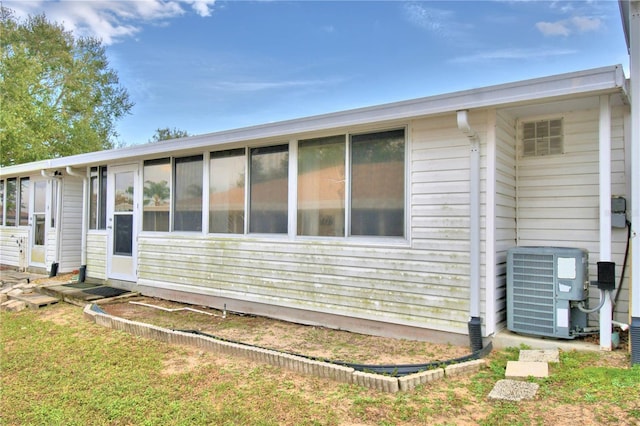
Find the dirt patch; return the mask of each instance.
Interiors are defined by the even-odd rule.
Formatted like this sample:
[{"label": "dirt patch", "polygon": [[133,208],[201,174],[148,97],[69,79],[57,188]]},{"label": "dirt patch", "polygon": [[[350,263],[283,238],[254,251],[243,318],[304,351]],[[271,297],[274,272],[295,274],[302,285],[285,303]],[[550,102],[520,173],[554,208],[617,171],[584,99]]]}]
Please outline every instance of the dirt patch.
[{"label": "dirt patch", "polygon": [[50,285],[57,284],[68,283],[78,274],[69,273],[67,274],[63,274],[52,277],[46,277],[35,279],[31,283],[43,285],[42,284]]},{"label": "dirt patch", "polygon": [[[418,364],[458,358],[470,354],[469,348],[451,345],[373,336],[315,326],[307,326],[263,317],[225,313],[215,309],[193,306],[147,297],[135,297],[118,303],[102,304],[101,308],[111,315],[177,330],[195,330],[222,338],[271,349],[321,358],[355,363],[383,365]],[[141,304],[170,309],[192,308],[199,311],[182,310],[169,312]]]}]

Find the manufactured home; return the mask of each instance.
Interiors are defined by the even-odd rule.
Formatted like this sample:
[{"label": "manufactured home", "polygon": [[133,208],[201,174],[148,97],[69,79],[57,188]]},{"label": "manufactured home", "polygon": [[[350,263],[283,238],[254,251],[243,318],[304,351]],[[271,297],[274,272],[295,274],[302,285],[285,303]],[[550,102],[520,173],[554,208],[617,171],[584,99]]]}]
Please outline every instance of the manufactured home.
[{"label": "manufactured home", "polygon": [[[597,280],[599,261],[615,262],[615,290],[610,292],[614,321],[629,323],[630,291],[629,268],[625,268],[629,232],[626,209],[631,197],[631,111],[626,78],[618,65],[244,128],[6,167],[0,171],[1,208],[0,213],[1,264],[22,268],[67,272],[79,269],[84,278],[164,298],[295,321],[370,333],[466,344],[474,323],[483,339],[505,328],[512,298],[507,297],[509,250],[516,247],[573,248],[585,250],[589,280]],[[600,293],[592,286],[589,305],[598,305]],[[561,308],[548,314],[550,320],[562,316]],[[589,316],[589,324],[597,324],[598,312]],[[556,320],[570,328],[571,317]]]}]

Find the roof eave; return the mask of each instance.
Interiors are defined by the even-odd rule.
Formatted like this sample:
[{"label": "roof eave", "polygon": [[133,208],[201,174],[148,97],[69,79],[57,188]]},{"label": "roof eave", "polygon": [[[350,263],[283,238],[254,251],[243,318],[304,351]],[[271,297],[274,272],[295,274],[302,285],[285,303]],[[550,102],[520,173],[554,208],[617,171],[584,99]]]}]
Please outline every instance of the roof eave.
[{"label": "roof eave", "polygon": [[502,106],[540,100],[618,91],[625,92],[625,79],[621,64],[605,67],[521,81],[391,103],[242,128],[211,133],[168,141],[157,142],[112,150],[94,152],[49,160],[45,163],[39,162],[7,167],[0,171],[0,176],[11,174],[18,174],[41,169],[59,169],[68,166],[77,166],[106,163],[119,160],[145,157],[154,154],[159,155],[179,151],[185,151],[212,146],[298,134],[336,128],[346,128],[376,122],[384,122],[445,113],[459,110]]}]

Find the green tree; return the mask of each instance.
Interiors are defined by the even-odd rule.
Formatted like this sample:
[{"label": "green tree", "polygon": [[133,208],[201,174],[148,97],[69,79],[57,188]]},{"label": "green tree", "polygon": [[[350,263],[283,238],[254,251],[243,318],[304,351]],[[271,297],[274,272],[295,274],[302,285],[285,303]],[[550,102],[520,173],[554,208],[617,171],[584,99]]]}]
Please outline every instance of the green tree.
[{"label": "green tree", "polygon": [[156,129],[155,133],[149,142],[157,142],[161,141],[181,138],[190,136],[189,132],[179,129],[175,128],[171,129],[168,127],[160,128]]},{"label": "green tree", "polygon": [[112,148],[116,137],[115,122],[130,112],[133,105],[126,90],[120,86],[116,72],[109,67],[104,48],[98,39],[87,37],[75,37],[61,25],[47,20],[44,15],[30,16],[22,22],[16,19],[11,9],[0,7],[0,165],[4,166]]}]

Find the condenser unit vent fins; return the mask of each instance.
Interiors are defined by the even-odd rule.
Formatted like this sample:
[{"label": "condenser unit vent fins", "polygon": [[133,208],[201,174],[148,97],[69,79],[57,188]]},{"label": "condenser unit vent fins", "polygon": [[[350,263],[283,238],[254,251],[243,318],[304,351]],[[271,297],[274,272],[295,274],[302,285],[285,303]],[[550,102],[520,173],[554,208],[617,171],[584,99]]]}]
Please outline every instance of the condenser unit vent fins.
[{"label": "condenser unit vent fins", "polygon": [[523,329],[540,334],[549,334],[554,332],[554,311],[553,307],[554,289],[554,255],[537,255],[526,253],[514,253],[513,258],[513,323],[515,328]]},{"label": "condenser unit vent fins", "polygon": [[586,326],[587,316],[571,305],[571,301],[587,299],[587,281],[588,255],[585,250],[575,248],[549,247],[517,247],[509,250],[507,258],[507,326],[509,330],[526,334],[566,338],[575,338],[577,333]]}]

